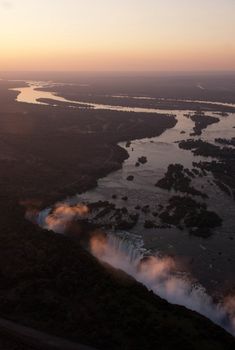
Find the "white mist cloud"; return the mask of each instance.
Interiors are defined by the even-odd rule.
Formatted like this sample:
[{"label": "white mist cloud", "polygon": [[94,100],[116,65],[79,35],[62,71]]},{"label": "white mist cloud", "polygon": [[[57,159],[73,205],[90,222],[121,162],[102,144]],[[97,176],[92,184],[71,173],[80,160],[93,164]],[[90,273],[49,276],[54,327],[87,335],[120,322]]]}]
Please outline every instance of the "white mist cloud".
[{"label": "white mist cloud", "polygon": [[98,237],[93,237],[90,244],[91,253],[99,259],[106,262],[115,267],[121,269],[131,275],[138,281],[142,283],[149,289],[159,296],[174,304],[182,305],[205,316],[231,333],[235,335],[235,297],[231,296],[227,298],[220,304],[215,304],[210,296],[206,293],[204,288],[199,285],[193,285],[191,281],[185,277],[177,275],[176,265],[174,260],[168,257],[164,258],[154,257],[154,256],[144,259],[140,257],[131,261],[126,250],[120,250],[115,248],[118,246],[113,244],[113,240],[105,240]]},{"label": "white mist cloud", "polygon": [[78,204],[74,206],[70,206],[70,205],[65,203],[61,203],[56,206],[52,212],[47,215],[44,219],[44,228],[51,230],[58,233],[63,233],[66,229],[67,226],[76,218],[80,218],[85,216],[89,213],[89,209],[86,205],[82,204]]}]

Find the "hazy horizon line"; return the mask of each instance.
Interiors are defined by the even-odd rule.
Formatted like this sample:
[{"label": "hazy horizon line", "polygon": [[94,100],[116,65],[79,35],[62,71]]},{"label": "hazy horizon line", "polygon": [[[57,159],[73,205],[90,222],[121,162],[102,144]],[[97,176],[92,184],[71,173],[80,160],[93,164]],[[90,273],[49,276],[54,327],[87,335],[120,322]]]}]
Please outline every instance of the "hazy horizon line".
[{"label": "hazy horizon line", "polygon": [[235,69],[233,70],[229,69],[231,70],[0,70],[0,74],[13,73],[68,73],[66,74],[74,73],[85,74],[90,73],[94,74],[107,73],[115,73],[120,74],[118,73],[140,74],[177,74],[179,73],[188,74],[192,73],[197,74],[206,74],[204,73],[213,74],[221,74],[219,73],[228,74],[235,74]]}]

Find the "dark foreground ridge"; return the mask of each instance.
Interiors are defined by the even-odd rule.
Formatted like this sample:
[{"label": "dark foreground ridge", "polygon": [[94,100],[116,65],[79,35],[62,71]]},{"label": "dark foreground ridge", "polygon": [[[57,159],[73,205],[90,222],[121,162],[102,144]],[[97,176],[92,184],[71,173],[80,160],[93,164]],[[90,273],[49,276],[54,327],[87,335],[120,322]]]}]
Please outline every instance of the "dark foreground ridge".
[{"label": "dark foreground ridge", "polygon": [[[80,246],[76,240],[40,229],[24,218],[25,210],[24,206],[29,210],[36,210],[66,196],[86,189],[95,185],[98,178],[113,170],[118,169],[127,155],[116,143],[121,140],[129,140],[135,137],[142,137],[158,135],[164,130],[176,124],[173,117],[126,114],[109,112],[69,111],[62,108],[56,108],[13,103],[15,92],[8,92],[9,83],[0,82],[0,128],[1,132],[0,169],[0,311],[1,317],[46,333],[100,349],[114,350],[145,349],[202,349],[221,350],[234,348],[234,338],[205,318],[182,307],[171,305],[147,290],[146,288],[122,272],[101,264]],[[6,343],[10,334],[1,329],[0,340]],[[5,349],[15,349],[12,338]],[[27,344],[22,348],[30,349]]]},{"label": "dark foreground ridge", "polygon": [[[54,350],[94,350],[96,349],[68,341],[61,338],[55,337],[35,330],[31,328],[25,327],[10,321],[0,318],[0,334],[3,333],[9,335],[5,337],[4,350],[11,349],[18,349],[31,350],[35,349]],[[3,349],[3,343],[2,346]]]},{"label": "dark foreground ridge", "polygon": [[11,211],[15,213],[14,223],[11,227],[2,225],[0,253],[1,283],[0,308],[1,316],[12,320],[18,323],[47,333],[101,349],[174,349],[178,347],[185,349],[232,349],[234,345],[234,339],[222,329],[198,314],[179,306],[175,306],[168,303],[147,290],[144,286],[122,272],[101,264],[87,252],[82,249],[77,241],[64,236],[41,230],[30,223],[22,220],[23,211],[12,206]]}]

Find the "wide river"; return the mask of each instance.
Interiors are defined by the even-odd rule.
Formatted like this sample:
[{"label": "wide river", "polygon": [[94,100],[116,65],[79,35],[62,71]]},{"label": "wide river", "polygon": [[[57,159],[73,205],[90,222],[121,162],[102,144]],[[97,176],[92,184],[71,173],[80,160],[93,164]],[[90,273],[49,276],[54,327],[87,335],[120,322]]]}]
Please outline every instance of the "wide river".
[{"label": "wide river", "polygon": [[[199,189],[203,188],[209,197],[206,201],[208,209],[219,213],[223,220],[223,226],[215,229],[211,238],[205,239],[191,235],[185,230],[175,228],[143,229],[143,223],[146,218],[146,214],[141,214],[138,224],[128,232],[110,232],[110,247],[112,258],[109,253],[102,258],[115,266],[125,270],[157,293],[168,300],[188,307],[204,314],[216,322],[224,326],[224,310],[219,309],[212,302],[201,286],[209,290],[214,295],[218,293],[223,293],[223,287],[234,284],[235,256],[234,240],[235,216],[235,209],[234,200],[219,189],[214,182],[213,175],[209,173],[206,177],[193,179],[193,186]],[[52,92],[40,91],[40,89],[51,84],[40,82],[30,82],[28,87],[13,89],[20,92],[17,97],[18,102],[38,104],[48,104],[40,99],[52,100],[55,106],[56,101],[66,103],[67,107],[81,108],[81,104],[87,108],[123,111],[175,114],[178,122],[175,127],[164,132],[161,136],[149,139],[133,140],[130,147],[124,143],[119,144],[128,151],[129,157],[124,163],[122,169],[118,170],[99,180],[96,188],[80,195],[65,199],[64,204],[69,205],[102,201],[108,201],[121,208],[123,207],[123,196],[128,196],[128,201],[124,204],[130,211],[139,205],[150,205],[153,210],[159,203],[165,205],[173,193],[154,186],[157,180],[161,179],[171,163],[179,163],[188,168],[192,168],[192,163],[211,159],[200,157],[196,157],[189,151],[183,150],[178,147],[177,141],[190,138],[197,138],[197,136],[191,136],[192,130],[195,125],[191,119],[184,117],[189,111],[155,109],[115,106],[68,100]],[[179,260],[181,265],[179,273],[184,277],[178,278],[172,282],[172,271],[165,266],[160,268],[158,259],[156,262],[157,268],[161,270],[155,277],[154,281],[148,277],[140,275],[134,269],[133,260],[139,259],[146,255],[158,258],[160,254],[170,256],[174,260]],[[235,114],[230,113],[226,117],[211,112],[207,114],[216,116],[220,119],[219,123],[210,125],[202,132],[201,139],[214,143],[216,138],[230,138],[235,137]],[[50,207],[39,213],[38,222],[41,226],[46,227],[46,218],[50,212]],[[136,168],[136,161],[143,156],[147,157],[147,163]],[[218,109],[223,106],[235,107],[235,105],[206,101],[209,103],[218,105]],[[185,282],[185,276],[189,276],[197,286],[196,293],[192,283]],[[134,176],[134,182],[126,181],[129,175]],[[173,293],[169,292],[169,283],[172,283]],[[163,273],[167,282],[162,286]],[[194,101],[200,105],[202,101]],[[113,260],[113,254],[118,258]]]}]

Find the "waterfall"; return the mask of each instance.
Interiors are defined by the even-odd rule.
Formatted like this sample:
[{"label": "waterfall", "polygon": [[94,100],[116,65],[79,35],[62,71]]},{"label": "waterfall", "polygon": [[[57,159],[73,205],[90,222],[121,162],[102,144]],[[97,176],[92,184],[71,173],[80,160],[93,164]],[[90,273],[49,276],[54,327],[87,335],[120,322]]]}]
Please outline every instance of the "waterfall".
[{"label": "waterfall", "polygon": [[135,238],[133,234],[127,233],[109,233],[105,240],[94,236],[91,240],[90,247],[91,253],[99,259],[118,269],[123,270],[156,294],[171,303],[184,306],[203,315],[233,334],[235,334],[235,301],[234,297],[225,299],[219,303],[214,303],[213,299],[207,294],[205,289],[200,284],[196,284],[186,275],[178,272],[176,261],[170,257],[162,257],[155,255],[150,255],[148,251],[142,248],[142,240],[137,236]]},{"label": "waterfall", "polygon": [[115,234],[113,233],[108,233],[107,239],[107,243],[110,248],[117,254],[119,254],[125,256],[125,259],[129,261],[130,264],[135,264],[137,263],[143,258],[147,251],[143,246],[143,241],[141,237],[134,234],[131,234],[127,232],[116,232]]},{"label": "waterfall", "polygon": [[38,213],[36,220],[37,224],[41,227],[47,229],[46,224],[46,219],[50,213],[51,212],[51,208],[47,208],[43,210]]},{"label": "waterfall", "polygon": [[[120,231],[112,232],[108,232],[106,236],[97,234],[93,235],[90,240],[90,250],[92,254],[100,260],[105,262],[118,269],[122,270],[134,278],[156,294],[171,303],[175,304],[182,305],[205,316],[231,333],[235,335],[235,299],[233,296],[224,300],[219,304],[215,304],[212,299],[201,285],[197,284],[193,284],[189,277],[179,272],[177,266],[176,261],[170,257],[163,257],[151,254],[144,246],[143,238],[139,235],[133,233]],[[86,212],[86,207],[80,205],[68,210],[67,206],[57,206],[57,212],[51,213],[51,208],[48,208],[39,213],[37,217],[37,223],[42,227],[46,229],[51,229],[56,232],[64,233],[67,221],[71,221],[72,218],[76,218],[78,214],[81,215]]]}]

